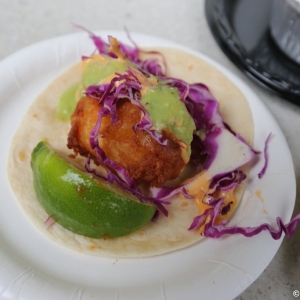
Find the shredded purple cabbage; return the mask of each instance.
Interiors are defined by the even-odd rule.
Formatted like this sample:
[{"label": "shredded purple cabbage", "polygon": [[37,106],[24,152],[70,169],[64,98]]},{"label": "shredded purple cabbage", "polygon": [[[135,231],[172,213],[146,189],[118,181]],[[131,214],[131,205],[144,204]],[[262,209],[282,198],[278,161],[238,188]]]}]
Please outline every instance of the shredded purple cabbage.
[{"label": "shredded purple cabbage", "polygon": [[210,213],[212,209],[206,209],[203,214],[196,216],[193,220],[193,221],[188,230],[194,230],[199,227],[203,225],[204,223],[205,225],[206,220]]},{"label": "shredded purple cabbage", "polygon": [[47,230],[51,227],[57,222],[54,220],[49,216],[45,221],[44,224],[45,225]]},{"label": "shredded purple cabbage", "polygon": [[191,84],[189,88],[189,92],[187,96],[184,101],[188,110],[194,121],[196,126],[196,130],[201,130],[204,134],[205,138],[203,141],[201,138],[201,143],[207,155],[207,159],[205,163],[204,168],[209,168],[216,156],[218,150],[218,146],[216,142],[216,137],[220,134],[221,130],[224,126],[223,121],[221,115],[219,111],[219,107],[218,103],[215,99],[210,93],[208,88],[202,84]]},{"label": "shredded purple cabbage", "polygon": [[[219,238],[226,234],[241,234],[247,237],[251,237],[258,234],[263,231],[269,231],[273,239],[278,240],[284,232],[287,237],[291,237],[294,233],[297,226],[298,222],[300,222],[300,213],[295,216],[289,223],[286,224],[285,225],[280,217],[276,218],[278,229],[274,228],[268,224],[265,223],[255,227],[237,227],[239,226],[225,227],[230,222],[227,220],[218,225],[214,225],[215,222],[218,215],[222,212],[223,200],[219,200],[214,207],[206,210],[202,215],[195,217],[189,229],[189,230],[193,230],[202,225],[205,224],[203,233],[203,236],[211,238]],[[206,219],[210,216],[209,220],[205,225]]]},{"label": "shredded purple cabbage", "polygon": [[[163,64],[166,70],[166,64],[163,57],[160,52],[154,51],[146,51],[139,49],[137,45],[131,39],[128,33],[129,40],[133,43],[134,47],[132,47],[121,42],[119,42],[120,49],[123,54],[125,58],[134,63],[137,67],[139,69],[145,73],[150,74],[156,76],[163,76],[162,66],[158,63],[157,59],[146,59],[142,61],[140,58],[140,53],[143,53],[159,55],[162,59]],[[95,46],[100,54],[108,55],[113,58],[117,58],[116,54],[109,51],[110,44],[106,42],[100,37],[96,35],[91,31],[87,29],[80,25],[75,24],[73,25],[87,32],[94,43]],[[110,35],[109,40],[110,42]]]},{"label": "shredded purple cabbage", "polygon": [[[86,95],[98,99],[100,106],[97,122],[91,132],[90,143],[96,154],[97,160],[106,170],[105,175],[99,173],[91,167],[89,156],[86,162],[86,170],[111,183],[116,183],[123,189],[128,191],[143,201],[148,201],[154,204],[160,212],[167,216],[168,212],[164,205],[171,205],[168,199],[181,193],[185,198],[190,199],[195,197],[188,194],[187,183],[174,187],[150,188],[150,195],[144,195],[126,170],[108,158],[99,145],[98,134],[101,124],[102,117],[109,115],[115,124],[117,118],[116,105],[119,99],[126,99],[141,109],[143,115],[140,122],[134,125],[133,130],[146,130],[159,144],[166,145],[161,133],[152,129],[153,124],[147,111],[140,103],[140,93],[142,86],[132,69],[128,68],[124,74],[116,74],[109,84],[91,86],[86,89]],[[120,50],[126,59],[134,63],[138,69],[146,76],[152,75],[156,76],[167,85],[177,88],[181,100],[185,104],[196,125],[196,132],[194,136],[192,154],[197,149],[198,156],[205,156],[205,161],[195,159],[198,167],[202,168],[208,168],[214,160],[218,149],[216,138],[223,128],[229,129],[239,139],[244,142],[244,138],[234,133],[228,125],[224,123],[220,113],[218,103],[205,85],[199,83],[189,84],[182,80],[164,75],[162,66],[153,58],[142,61],[139,57],[141,51],[133,41],[133,47],[124,44],[119,42]],[[229,213],[231,204],[224,205],[224,198],[213,198],[214,191],[219,190],[227,191],[241,184],[246,176],[241,170],[235,170],[226,174],[221,174],[214,177],[210,185],[210,194],[207,194],[207,204],[211,206],[202,214],[194,218],[189,230],[193,230],[205,224],[203,233],[205,237],[218,238],[225,234],[242,234],[248,237],[253,236],[267,229],[274,239],[279,239],[283,231],[288,236],[292,235],[300,219],[300,214],[293,218],[291,222],[284,225],[281,219],[277,217],[278,230],[273,229],[269,224],[263,224],[257,227],[225,227],[229,221],[224,221],[219,225],[214,225],[217,215]],[[117,59],[116,53],[110,52],[110,45],[85,28],[78,26],[88,32],[100,54],[106,55]],[[263,168],[259,174],[259,179],[264,175],[268,164],[267,146],[271,136],[270,134],[265,143],[264,155],[265,161]],[[164,59],[159,52],[149,52],[150,53],[160,55],[162,59],[164,70],[166,66]],[[154,218],[158,218],[158,211]],[[111,173],[110,169],[116,171]]]},{"label": "shredded purple cabbage", "polygon": [[235,170],[227,174],[218,176],[215,176],[209,187],[211,193],[215,192],[217,190],[227,191],[232,189],[239,185],[246,179],[246,175],[240,170]]},{"label": "shredded purple cabbage", "polygon": [[270,133],[265,141],[264,150],[263,152],[264,156],[264,163],[263,167],[259,173],[258,176],[259,180],[260,179],[265,175],[268,165],[268,161],[269,159],[267,149],[268,149],[268,145],[272,135],[272,133]]}]

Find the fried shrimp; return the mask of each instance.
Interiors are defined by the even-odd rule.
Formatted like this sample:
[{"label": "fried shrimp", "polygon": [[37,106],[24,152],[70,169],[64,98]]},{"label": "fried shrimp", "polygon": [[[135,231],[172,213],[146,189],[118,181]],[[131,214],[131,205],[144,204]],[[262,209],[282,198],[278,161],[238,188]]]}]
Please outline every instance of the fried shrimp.
[{"label": "fried shrimp", "polygon": [[[117,108],[117,123],[113,124],[110,116],[103,117],[99,134],[99,145],[104,151],[106,156],[127,170],[129,176],[135,180],[138,184],[143,183],[148,183],[152,186],[160,187],[166,180],[171,180],[177,177],[185,165],[181,155],[181,147],[175,137],[168,131],[161,132],[167,141],[167,146],[160,145],[148,132],[137,129],[135,132],[133,126],[141,119],[141,110],[130,102],[126,100],[118,101]],[[89,97],[83,97],[78,103],[76,108],[71,118],[71,128],[68,138],[68,148],[73,149],[74,153],[86,156],[89,154],[95,159],[95,151],[91,148],[89,140],[91,131],[97,122],[98,110],[101,108],[96,99]]]}]

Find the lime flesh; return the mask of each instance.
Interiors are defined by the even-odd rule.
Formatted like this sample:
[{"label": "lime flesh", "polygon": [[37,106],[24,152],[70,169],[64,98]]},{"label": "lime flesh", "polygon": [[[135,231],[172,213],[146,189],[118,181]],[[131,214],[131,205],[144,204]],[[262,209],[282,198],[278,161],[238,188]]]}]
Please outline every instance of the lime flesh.
[{"label": "lime flesh", "polygon": [[128,197],[115,192],[102,185],[97,181],[67,162],[60,156],[45,142],[41,142],[33,149],[31,160],[31,166],[33,174],[34,187],[38,200],[49,216],[66,229],[78,234],[94,238],[113,237],[123,236],[135,231],[146,225],[152,218],[156,210],[153,205],[142,203],[137,200]]}]

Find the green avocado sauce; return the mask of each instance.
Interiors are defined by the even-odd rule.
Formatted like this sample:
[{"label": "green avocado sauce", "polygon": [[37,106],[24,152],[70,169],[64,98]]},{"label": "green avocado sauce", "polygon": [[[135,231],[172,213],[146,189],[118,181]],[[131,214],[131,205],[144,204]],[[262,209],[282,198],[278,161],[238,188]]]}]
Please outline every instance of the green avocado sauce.
[{"label": "green avocado sauce", "polygon": [[75,84],[68,88],[61,96],[59,100],[57,111],[57,118],[62,122],[66,122],[70,120],[70,117],[74,110],[78,101],[83,95],[84,90],[91,85],[95,85],[110,76],[117,72],[124,73],[127,67],[131,65],[130,63],[124,60],[119,60],[111,58],[106,58],[105,60],[91,59],[87,64],[82,74],[80,83]]},{"label": "green avocado sauce", "polygon": [[106,58],[105,60],[96,60],[98,59],[93,60],[93,59],[89,62],[87,64],[84,70],[81,78],[81,82],[83,86],[85,89],[91,85],[95,85],[96,84],[117,72],[122,74],[123,73],[124,73],[127,68],[130,64],[127,61],[110,58]]},{"label": "green avocado sauce", "polygon": [[81,84],[77,83],[68,88],[61,96],[58,103],[57,112],[57,118],[62,122],[68,122],[70,119],[70,117],[74,110],[76,106],[77,101],[78,101],[82,94],[82,92],[80,92],[80,85]]},{"label": "green avocado sauce", "polygon": [[164,130],[168,130],[172,132],[178,139],[184,142],[187,146],[187,155],[189,159],[191,153],[191,149],[190,145],[192,141],[193,136],[193,132],[195,128],[194,122],[187,110],[185,105],[180,99],[179,94],[177,88],[171,87],[160,83],[156,85],[151,87],[150,87],[142,98],[141,103],[146,109],[150,115],[155,129],[160,132]]}]

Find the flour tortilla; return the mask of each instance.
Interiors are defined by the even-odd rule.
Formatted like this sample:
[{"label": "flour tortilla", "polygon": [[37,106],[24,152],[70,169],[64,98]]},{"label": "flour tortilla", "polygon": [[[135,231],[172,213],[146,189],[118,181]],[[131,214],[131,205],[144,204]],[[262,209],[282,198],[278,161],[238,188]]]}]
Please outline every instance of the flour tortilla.
[{"label": "flour tortilla", "polygon": [[[72,153],[66,146],[68,133],[70,129],[70,124],[59,122],[56,116],[56,109],[60,95],[71,85],[78,82],[80,77],[80,62],[61,75],[51,84],[46,89],[33,103],[22,120],[20,126],[12,140],[8,165],[8,175],[11,186],[19,203],[30,220],[43,234],[54,241],[79,252],[95,255],[114,258],[127,257],[137,258],[158,255],[186,247],[197,242],[203,238],[197,231],[187,231],[193,219],[199,212],[193,201],[179,197],[172,200],[172,205],[168,207],[169,217],[160,216],[156,223],[151,222],[140,230],[127,236],[113,239],[93,239],[75,234],[65,229],[56,223],[49,228],[44,224],[48,216],[37,200],[33,187],[33,178],[30,166],[31,153],[33,149],[40,140],[45,139],[57,150],[66,154]],[[219,71],[206,62],[190,54],[174,49],[154,49],[160,51],[165,56],[168,68],[168,75],[174,77],[181,78],[190,83],[201,82],[207,85],[212,93],[219,102],[224,121],[230,125],[232,129],[243,136],[251,146],[253,139],[253,122],[250,109],[244,96],[234,84]],[[243,186],[236,190],[236,195],[239,200],[243,193]]]}]

